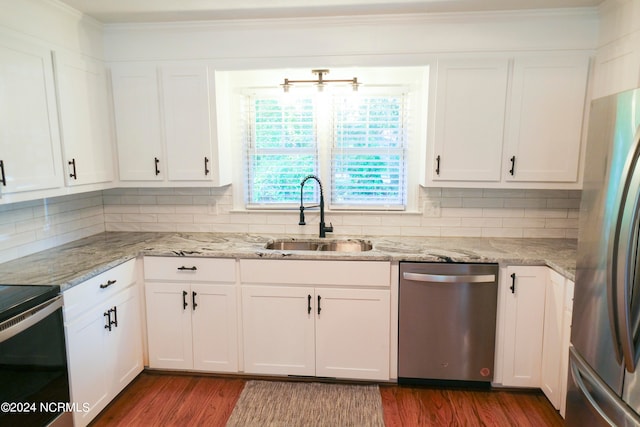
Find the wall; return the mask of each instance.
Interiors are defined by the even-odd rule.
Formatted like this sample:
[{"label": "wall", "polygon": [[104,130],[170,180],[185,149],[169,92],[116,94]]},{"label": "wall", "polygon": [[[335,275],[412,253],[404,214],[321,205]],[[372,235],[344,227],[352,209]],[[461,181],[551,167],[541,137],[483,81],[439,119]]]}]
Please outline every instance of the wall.
[{"label": "wall", "polygon": [[105,222],[101,192],[91,192],[82,194],[4,205],[0,205],[0,263],[105,231]]},{"label": "wall", "polygon": [[[420,189],[421,213],[328,213],[325,221],[334,223],[334,236],[345,235],[463,236],[488,237],[524,237],[577,238],[580,191],[456,189]],[[234,211],[231,186],[217,189],[114,189],[103,192],[106,231],[236,232],[318,235],[318,211],[306,211],[307,226],[298,226],[298,211],[258,212]]]},{"label": "wall", "polygon": [[596,57],[596,66],[594,83],[593,98],[596,98],[626,90],[640,87],[640,0],[607,0],[600,6],[600,14],[601,18],[597,52]]}]

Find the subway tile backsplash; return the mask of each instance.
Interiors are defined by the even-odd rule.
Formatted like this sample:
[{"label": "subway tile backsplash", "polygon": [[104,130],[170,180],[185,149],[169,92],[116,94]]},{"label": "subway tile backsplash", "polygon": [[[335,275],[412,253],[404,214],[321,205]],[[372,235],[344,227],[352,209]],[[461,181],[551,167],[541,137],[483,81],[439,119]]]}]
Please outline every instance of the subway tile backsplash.
[{"label": "subway tile backsplash", "polygon": [[[410,213],[381,212],[353,213],[338,211],[327,212],[325,221],[334,223],[334,236],[345,235],[463,236],[468,237],[528,237],[577,238],[580,191],[558,190],[520,190],[421,188],[419,202],[420,212]],[[105,228],[109,231],[195,231],[222,232],[281,233],[316,235],[319,213],[307,210],[307,225],[299,227],[297,209],[290,212],[276,211],[233,211],[232,187],[218,188],[116,189],[104,191]]]},{"label": "subway tile backsplash", "polygon": [[0,205],[0,263],[105,231],[105,224],[102,191],[73,195],[4,205]]},{"label": "subway tile backsplash", "polygon": [[[298,226],[298,211],[234,211],[232,187],[217,188],[122,188],[4,205],[0,205],[0,263],[104,231],[213,232],[234,232],[317,235],[318,211],[307,211],[307,226]],[[326,221],[334,223],[334,236],[373,235],[435,236],[545,238],[577,238],[580,192],[560,190],[521,190],[421,188],[419,198],[420,212],[406,213],[382,212],[361,213],[327,212]]]}]

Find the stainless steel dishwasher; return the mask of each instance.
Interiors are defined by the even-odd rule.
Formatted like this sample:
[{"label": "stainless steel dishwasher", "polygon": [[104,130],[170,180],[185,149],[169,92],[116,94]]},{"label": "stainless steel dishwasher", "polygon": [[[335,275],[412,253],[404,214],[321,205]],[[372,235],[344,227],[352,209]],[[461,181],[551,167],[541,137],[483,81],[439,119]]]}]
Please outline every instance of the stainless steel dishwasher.
[{"label": "stainless steel dishwasher", "polygon": [[399,306],[398,383],[446,383],[450,381],[464,382],[470,385],[489,386],[493,378],[496,325],[498,265],[494,264],[476,264],[400,262]]}]

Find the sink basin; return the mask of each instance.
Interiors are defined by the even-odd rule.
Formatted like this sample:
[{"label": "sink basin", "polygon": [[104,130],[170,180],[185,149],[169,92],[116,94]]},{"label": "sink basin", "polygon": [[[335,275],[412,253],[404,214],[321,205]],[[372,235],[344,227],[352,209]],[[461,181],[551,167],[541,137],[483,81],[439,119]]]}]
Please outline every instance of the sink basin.
[{"label": "sink basin", "polygon": [[296,251],[321,251],[344,252],[357,252],[368,251],[372,249],[371,242],[356,239],[338,240],[301,240],[284,239],[272,241],[266,244],[265,248],[273,250]]}]

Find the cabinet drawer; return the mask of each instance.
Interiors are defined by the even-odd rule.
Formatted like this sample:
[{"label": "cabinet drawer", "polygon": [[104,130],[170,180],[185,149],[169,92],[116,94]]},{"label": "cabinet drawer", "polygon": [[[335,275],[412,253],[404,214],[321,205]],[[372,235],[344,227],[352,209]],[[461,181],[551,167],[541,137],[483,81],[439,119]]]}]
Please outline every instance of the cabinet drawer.
[{"label": "cabinet drawer", "polygon": [[195,282],[235,282],[235,259],[229,259],[204,258],[196,257],[144,257],[144,276],[146,280],[178,281]]},{"label": "cabinet drawer", "polygon": [[132,259],[92,278],[72,288],[67,291],[63,292],[64,309],[65,321],[67,322],[88,309],[112,296],[136,282],[136,260]]},{"label": "cabinet drawer", "polygon": [[390,263],[385,261],[347,261],[289,260],[267,260],[241,259],[240,264],[240,274],[242,283],[310,285],[363,286],[390,287]]}]

